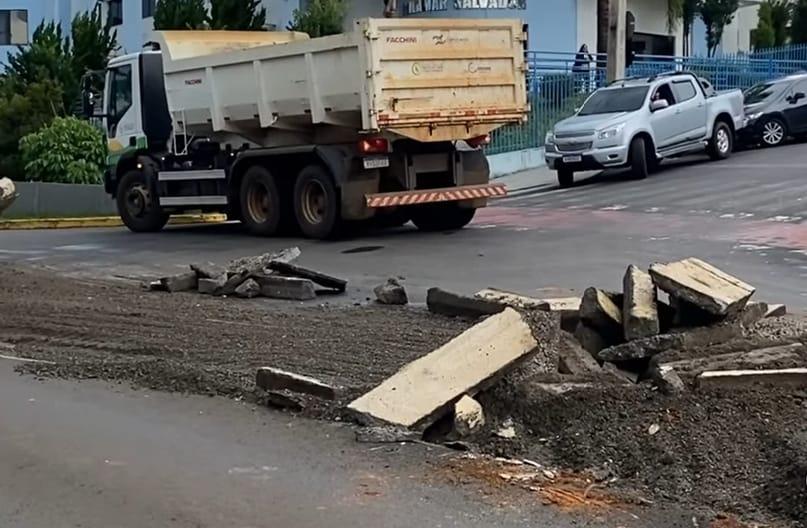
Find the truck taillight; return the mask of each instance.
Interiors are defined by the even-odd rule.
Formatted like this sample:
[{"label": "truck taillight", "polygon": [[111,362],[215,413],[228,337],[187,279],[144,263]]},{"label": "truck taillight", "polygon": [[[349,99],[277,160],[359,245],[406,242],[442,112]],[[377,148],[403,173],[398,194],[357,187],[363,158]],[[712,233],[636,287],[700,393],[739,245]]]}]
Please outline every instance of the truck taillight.
[{"label": "truck taillight", "polygon": [[383,138],[366,138],[358,141],[358,149],[361,154],[377,154],[389,152],[389,143],[387,139]]},{"label": "truck taillight", "polygon": [[475,148],[485,146],[491,143],[491,138],[489,134],[484,134],[486,135],[479,136],[466,140],[466,142],[470,147]]}]

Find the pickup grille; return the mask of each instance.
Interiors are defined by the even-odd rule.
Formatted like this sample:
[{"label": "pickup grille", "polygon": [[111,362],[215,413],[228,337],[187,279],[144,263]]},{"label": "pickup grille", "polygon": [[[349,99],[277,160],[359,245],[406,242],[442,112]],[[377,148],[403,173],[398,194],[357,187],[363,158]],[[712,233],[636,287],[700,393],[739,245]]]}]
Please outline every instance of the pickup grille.
[{"label": "pickup grille", "polygon": [[586,142],[579,142],[557,143],[556,147],[559,152],[581,152],[589,149],[593,146],[591,140]]},{"label": "pickup grille", "polygon": [[588,137],[592,136],[595,132],[594,130],[583,130],[585,131],[563,132],[559,132],[555,133],[555,137],[559,139],[566,138],[575,138]]}]

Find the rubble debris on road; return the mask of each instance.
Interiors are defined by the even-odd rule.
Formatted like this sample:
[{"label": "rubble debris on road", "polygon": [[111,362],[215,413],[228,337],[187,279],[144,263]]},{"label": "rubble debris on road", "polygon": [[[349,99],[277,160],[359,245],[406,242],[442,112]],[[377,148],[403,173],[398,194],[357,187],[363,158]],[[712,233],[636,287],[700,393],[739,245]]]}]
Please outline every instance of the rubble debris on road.
[{"label": "rubble debris on road", "polygon": [[421,435],[406,428],[393,426],[375,426],[373,427],[364,427],[357,430],[355,434],[356,441],[362,443],[404,443],[406,442],[417,443],[421,442]]},{"label": "rubble debris on road", "polygon": [[378,303],[389,305],[406,305],[408,302],[408,297],[405,289],[396,278],[388,278],[386,282],[375,287],[373,291],[376,296],[376,299]]},{"label": "rubble debris on road", "polygon": [[454,405],[454,412],[453,431],[460,437],[465,437],[474,434],[485,425],[485,420],[483,408],[476,400],[467,395],[463,395]]},{"label": "rubble debris on road", "polygon": [[329,400],[336,400],[341,390],[341,389],[314,378],[285,371],[281,369],[270,367],[262,367],[258,369],[256,376],[256,386],[268,391],[287,390],[294,392],[306,394]]},{"label": "rubble debris on road", "polygon": [[656,289],[649,274],[633,265],[629,265],[624,277],[624,304],[623,308],[624,338],[628,341],[652,336],[660,333],[659,317],[656,296]]},{"label": "rubble debris on road", "polygon": [[565,333],[561,338],[561,347],[559,353],[559,359],[558,372],[563,374],[578,375],[598,373],[602,370],[599,364],[591,353],[587,350],[571,335]]},{"label": "rubble debris on road", "polygon": [[725,316],[738,311],[743,308],[755,291],[753,287],[738,279],[697,258],[690,258],[667,264],[654,264],[650,266],[650,273],[656,285],[673,297],[682,299],[712,314]]},{"label": "rubble debris on road", "polygon": [[541,309],[547,305],[544,300],[519,294],[493,288],[486,288],[475,293],[473,297],[495,303],[522,309]]},{"label": "rubble debris on road", "polygon": [[0,180],[0,214],[12,205],[18,196],[15,186],[12,180],[6,177],[2,177]]},{"label": "rubble debris on road", "polygon": [[709,371],[699,374],[697,378],[698,386],[706,388],[747,388],[757,385],[764,385],[782,387],[807,388],[807,368],[791,368],[787,369],[759,370],[731,370]]},{"label": "rubble debris on road", "polygon": [[234,296],[247,299],[262,296],[272,298],[304,301],[314,299],[317,294],[316,284],[339,293],[345,293],[347,281],[309,269],[290,264],[302,254],[298,247],[290,247],[280,251],[251,257],[244,257],[231,261],[224,269],[210,263],[203,264],[195,263],[190,265],[190,272],[153,281],[143,286],[148,290],[176,292],[183,291],[196,291],[200,293],[219,297]]},{"label": "rubble debris on road", "polygon": [[723,370],[734,370],[766,368],[777,368],[783,365],[792,365],[807,364],[807,349],[801,342],[784,345],[754,349],[747,351],[736,352],[681,359],[676,359],[677,351],[672,351],[655,356],[651,362],[651,370],[673,369],[681,375],[688,376],[694,376],[706,371]]},{"label": "rubble debris on road", "polygon": [[427,305],[430,312],[447,316],[468,318],[473,319],[502,312],[506,307],[501,304],[473,297],[469,297],[448,292],[439,288],[434,287],[427,290]]},{"label": "rubble debris on road", "polygon": [[450,405],[464,394],[472,395],[524,359],[537,348],[538,344],[529,325],[520,313],[507,307],[503,312],[492,316],[477,324],[439,348],[407,365],[375,388],[349,404],[348,409],[365,419],[376,420],[406,427],[417,427],[440,415]]},{"label": "rubble debris on road", "polygon": [[596,330],[608,341],[621,339],[623,332],[622,302],[616,303],[612,296],[601,290],[593,287],[586,289],[582,298],[579,315],[581,322]]},{"label": "rubble debris on road", "polygon": [[782,304],[768,304],[768,310],[765,315],[765,318],[774,317],[779,317],[783,316],[787,314],[787,310],[786,305]]},{"label": "rubble debris on road", "polygon": [[663,394],[672,395],[676,395],[686,391],[686,385],[673,366],[667,365],[661,365],[655,372],[653,380],[656,386]]}]

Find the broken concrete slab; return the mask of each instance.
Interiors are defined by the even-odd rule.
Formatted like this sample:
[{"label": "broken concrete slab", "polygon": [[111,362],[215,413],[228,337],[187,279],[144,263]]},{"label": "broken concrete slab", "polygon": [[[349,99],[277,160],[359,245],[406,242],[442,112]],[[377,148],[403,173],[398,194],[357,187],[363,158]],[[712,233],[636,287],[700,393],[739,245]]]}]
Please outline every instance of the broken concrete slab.
[{"label": "broken concrete slab", "polygon": [[461,437],[465,437],[475,433],[481,429],[485,424],[485,418],[482,406],[474,399],[467,395],[463,395],[454,405],[454,432]]},{"label": "broken concrete slab", "polygon": [[579,375],[601,373],[601,367],[594,357],[579,343],[573,337],[566,334],[561,337],[561,344],[559,353],[558,372],[565,374]]},{"label": "broken concrete slab", "polygon": [[168,291],[162,281],[158,279],[158,280],[145,281],[140,284],[142,288],[147,291]]},{"label": "broken concrete slab", "polygon": [[334,290],[338,292],[346,291],[347,281],[342,279],[309,269],[305,268],[280,260],[270,260],[266,267],[285,276],[292,277],[296,277],[310,280],[315,283],[326,288]]},{"label": "broken concrete slab", "polygon": [[298,300],[302,301],[314,299],[316,296],[316,291],[314,283],[307,279],[292,277],[284,277],[273,275],[253,275],[252,278],[261,286],[261,294],[267,297],[279,299]]},{"label": "broken concrete slab", "polygon": [[654,383],[661,393],[668,395],[674,395],[682,393],[686,391],[686,385],[673,367],[669,366],[662,366],[656,370],[653,379]]},{"label": "broken concrete slab", "polygon": [[223,274],[213,278],[198,278],[198,292],[202,294],[208,294],[213,295],[227,283],[227,274]]},{"label": "broken concrete slab", "polygon": [[427,290],[427,305],[430,312],[455,317],[463,317],[473,319],[483,316],[501,313],[506,307],[498,303],[476,298],[456,294],[434,287]]},{"label": "broken concrete slab", "polygon": [[787,310],[786,305],[782,304],[768,304],[768,310],[765,315],[765,318],[772,317],[779,317],[783,316],[787,314]]},{"label": "broken concrete slab", "polygon": [[494,315],[475,325],[436,350],[410,363],[372,390],[349,404],[348,409],[360,416],[363,420],[374,419],[407,427],[418,427],[441,415],[464,394],[475,395],[478,391],[488,387],[515,366],[526,359],[539,347],[529,325],[520,313],[511,308],[505,308],[503,312]]},{"label": "broken concrete slab", "polygon": [[393,305],[404,305],[408,303],[408,299],[405,288],[394,278],[389,278],[385,283],[377,286],[373,289],[377,302],[382,304]]},{"label": "broken concrete slab", "polygon": [[259,284],[253,279],[249,278],[238,286],[235,290],[235,295],[241,298],[253,298],[259,296],[261,293],[261,288]]},{"label": "broken concrete slab", "polygon": [[214,292],[214,296],[225,296],[234,295],[237,289],[242,283],[246,281],[250,274],[246,271],[242,271],[235,273],[228,273],[228,277],[224,284]]},{"label": "broken concrete slab", "polygon": [[192,271],[176,275],[162,278],[159,280],[167,292],[175,292],[195,290],[197,289],[198,281],[197,274]]},{"label": "broken concrete slab", "polygon": [[579,312],[580,320],[597,331],[608,340],[611,340],[622,337],[623,331],[622,310],[607,293],[599,289],[591,287],[586,289],[582,298]]},{"label": "broken concrete slab", "polygon": [[716,315],[700,308],[694,304],[670,294],[669,298],[671,311],[673,311],[672,326],[677,327],[694,327],[711,325],[721,321],[726,316],[722,315]]},{"label": "broken concrete slab", "polygon": [[530,389],[540,390],[555,395],[560,395],[578,390],[584,390],[598,387],[598,385],[592,382],[559,382],[555,383],[535,383],[530,385]]},{"label": "broken concrete slab", "polygon": [[301,252],[298,247],[289,247],[276,252],[264,253],[263,255],[243,257],[232,260],[226,267],[226,271],[234,273],[244,272],[251,273],[256,273],[263,272],[271,262],[280,262],[289,263],[295,260],[300,256]]},{"label": "broken concrete slab", "polygon": [[357,442],[362,443],[390,443],[413,442],[420,442],[422,438],[420,434],[401,427],[389,426],[375,426],[361,428],[356,431],[355,437]]},{"label": "broken concrete slab", "polygon": [[692,257],[683,260],[666,264],[657,263],[650,266],[650,274],[658,287],[673,296],[689,302],[710,313],[717,315],[728,315],[736,312],[743,308],[755,291],[753,287],[738,279],[699,259]]},{"label": "broken concrete slab", "polygon": [[651,364],[651,371],[666,368],[675,369],[680,375],[695,375],[705,371],[730,370],[757,368],[768,368],[785,364],[799,365],[807,360],[807,352],[804,345],[800,343],[789,344],[762,348],[749,351],[720,354],[671,361],[667,359],[672,353],[662,353],[652,359]]},{"label": "broken concrete slab", "polygon": [[787,369],[761,370],[744,370],[710,371],[704,372],[697,377],[698,386],[702,388],[731,388],[742,389],[760,385],[784,388],[807,388],[807,368],[791,368]]},{"label": "broken concrete slab", "polygon": [[256,376],[256,386],[266,390],[276,391],[279,390],[288,390],[294,392],[312,395],[323,399],[332,400],[336,399],[340,390],[338,387],[333,386],[311,377],[297,374],[271,367],[262,367],[258,369]]},{"label": "broken concrete slab", "polygon": [[280,409],[296,412],[302,411],[305,407],[304,403],[282,392],[274,391],[267,391],[264,395],[265,404]]},{"label": "broken concrete slab", "polygon": [[524,309],[545,309],[549,306],[544,300],[512,292],[501,290],[494,288],[486,288],[475,293],[473,297],[486,301],[512,307]]},{"label": "broken concrete slab", "polygon": [[744,328],[750,328],[765,317],[769,309],[767,303],[761,302],[750,302],[734,316]]},{"label": "broken concrete slab", "polygon": [[579,322],[574,331],[574,337],[587,352],[596,357],[601,350],[605,349],[608,345],[604,338],[595,330],[582,322]]},{"label": "broken concrete slab", "polygon": [[192,264],[189,266],[193,272],[195,272],[198,278],[203,279],[201,278],[212,279],[217,278],[226,273],[225,269],[210,263],[204,264]]},{"label": "broken concrete slab", "polygon": [[656,288],[649,274],[633,265],[629,265],[623,280],[624,303],[623,308],[623,327],[625,340],[641,339],[660,333],[659,314],[656,299]]},{"label": "broken concrete slab", "polygon": [[610,374],[616,377],[632,384],[637,384],[641,378],[641,374],[630,370],[619,367],[612,363],[607,362],[603,364],[602,369],[605,373]]}]

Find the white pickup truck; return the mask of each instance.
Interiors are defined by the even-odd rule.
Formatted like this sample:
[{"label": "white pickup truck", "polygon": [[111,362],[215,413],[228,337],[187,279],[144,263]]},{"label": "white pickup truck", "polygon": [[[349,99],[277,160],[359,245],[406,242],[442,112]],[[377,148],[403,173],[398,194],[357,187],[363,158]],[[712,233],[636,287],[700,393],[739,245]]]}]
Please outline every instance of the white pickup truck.
[{"label": "white pickup truck", "polygon": [[575,171],[630,167],[635,178],[644,178],[655,169],[663,158],[706,151],[712,159],[725,159],[732,153],[735,133],[744,126],[743,94],[740,90],[707,94],[700,80],[693,73],[676,72],[644,78],[620,80],[594,92],[574,115],[557,123],[545,138],[545,156],[548,167],[557,171],[560,187],[573,185]]}]

